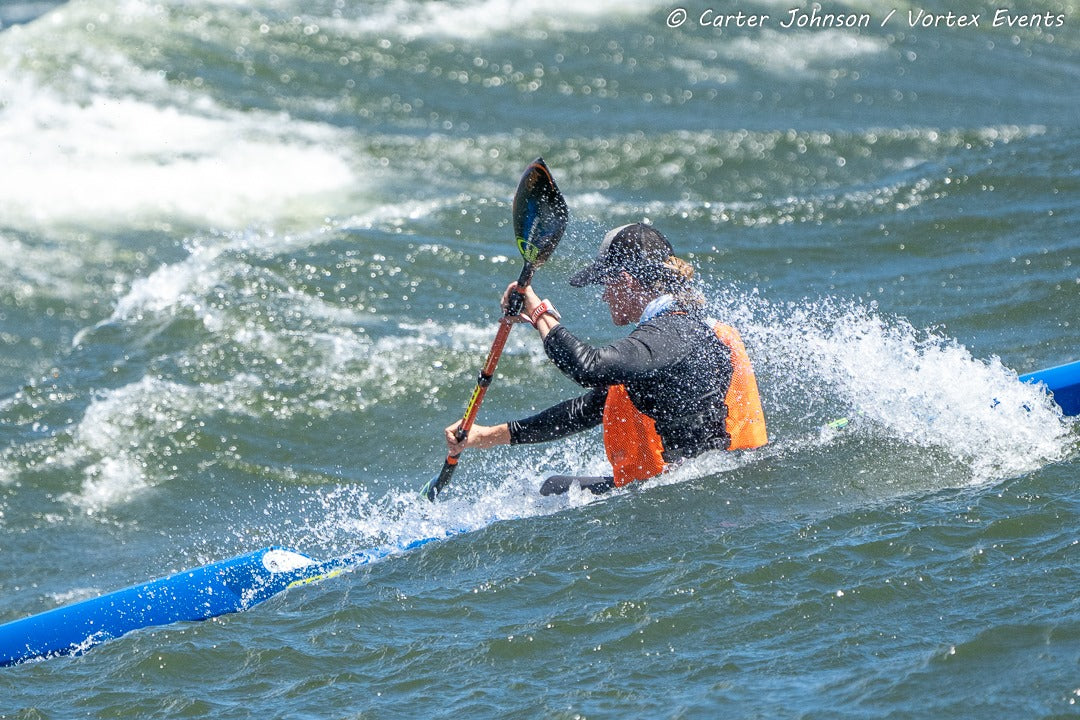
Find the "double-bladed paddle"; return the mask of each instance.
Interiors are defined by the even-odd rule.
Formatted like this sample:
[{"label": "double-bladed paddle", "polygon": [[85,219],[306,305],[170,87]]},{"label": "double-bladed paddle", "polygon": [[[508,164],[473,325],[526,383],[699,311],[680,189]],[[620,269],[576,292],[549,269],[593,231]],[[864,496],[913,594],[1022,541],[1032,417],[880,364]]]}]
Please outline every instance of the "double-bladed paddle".
[{"label": "double-bladed paddle", "polygon": [[[517,287],[523,288],[529,285],[535,271],[551,256],[563,234],[568,218],[568,207],[543,159],[539,157],[529,165],[519,182],[512,206],[513,223],[517,247],[524,261],[522,270],[517,280]],[[455,437],[460,441],[466,438],[475,420],[487,389],[493,379],[496,367],[516,316],[520,314],[524,298],[521,293],[510,294],[508,305],[500,321],[497,333],[478,378],[477,383],[460,424],[455,431]],[[423,492],[432,502],[450,481],[459,459],[459,454],[448,454],[441,471],[425,485]]]}]

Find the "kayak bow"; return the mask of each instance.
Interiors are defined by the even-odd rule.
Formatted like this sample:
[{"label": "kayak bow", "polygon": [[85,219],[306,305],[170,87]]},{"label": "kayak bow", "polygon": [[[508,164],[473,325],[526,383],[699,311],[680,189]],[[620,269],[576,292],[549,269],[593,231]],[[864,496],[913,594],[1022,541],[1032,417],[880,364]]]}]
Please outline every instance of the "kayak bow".
[{"label": "kayak bow", "polygon": [[59,655],[78,655],[97,645],[139,629],[185,621],[203,620],[246,610],[289,588],[319,581],[372,562],[419,547],[443,537],[428,537],[397,545],[377,547],[322,561],[292,550],[274,546],[91,598],[25,618],[0,625],[0,666]]},{"label": "kayak bow", "polygon": [[1072,416],[1080,414],[1080,360],[1020,376],[1020,380],[1028,383],[1044,385],[1047,391],[1052,394],[1055,401],[1062,409],[1065,416]]}]

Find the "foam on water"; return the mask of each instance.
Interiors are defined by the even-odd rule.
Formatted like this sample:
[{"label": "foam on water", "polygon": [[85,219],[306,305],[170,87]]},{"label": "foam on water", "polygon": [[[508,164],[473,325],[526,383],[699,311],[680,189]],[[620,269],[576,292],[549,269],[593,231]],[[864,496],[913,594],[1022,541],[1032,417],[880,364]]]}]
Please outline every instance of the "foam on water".
[{"label": "foam on water", "polygon": [[516,3],[511,0],[475,0],[471,2],[420,4],[406,0],[393,0],[375,9],[365,7],[362,17],[346,21],[346,26],[363,33],[392,34],[409,40],[421,37],[479,39],[511,33],[540,34],[549,31],[593,31],[602,26],[604,20],[613,16],[647,16],[665,4],[651,0],[600,0],[588,3],[560,0],[540,4]]},{"label": "foam on water", "polygon": [[779,77],[802,76],[815,76],[826,78],[844,61],[856,60],[888,51],[889,43],[886,38],[833,29],[806,33],[770,30],[766,29],[753,37],[744,35],[731,38],[729,42],[717,44],[721,57],[731,62],[749,62],[758,69]]},{"label": "foam on water", "polygon": [[[185,244],[189,253],[183,260],[161,266],[146,277],[133,279],[129,289],[117,301],[113,313],[104,323],[134,321],[142,313],[174,313],[180,310],[189,310],[202,319],[210,331],[219,331],[227,321],[209,305],[210,295],[231,276],[243,276],[251,272],[250,262],[244,256],[249,255],[259,258],[272,258],[337,240],[336,232],[358,228],[394,227],[406,221],[417,221],[445,207],[446,201],[414,202],[381,204],[360,215],[353,215],[344,220],[328,221],[312,231],[278,233],[271,230],[246,230],[190,238]],[[319,298],[298,293],[287,286],[280,289],[283,296],[305,306],[304,315],[329,320],[335,324],[360,324],[362,316],[352,309],[332,306]],[[418,252],[424,252],[433,246],[424,246]],[[84,337],[84,333],[76,338],[75,345]]]},{"label": "foam on water", "polygon": [[127,503],[144,491],[168,479],[154,450],[165,443],[181,447],[197,435],[204,416],[214,410],[245,413],[255,392],[263,382],[253,375],[240,375],[226,382],[191,386],[147,376],[139,381],[101,394],[90,403],[81,419],[55,441],[63,446],[45,463],[78,471],[82,477],[80,490],[63,493],[61,501],[92,515],[117,504]]},{"label": "foam on water", "polygon": [[[229,310],[206,311],[208,291],[221,281],[214,271],[233,272],[210,251],[205,258],[181,263],[191,272],[175,273],[176,268],[162,269],[163,281],[149,277],[145,288],[134,287],[110,322],[154,326],[156,316],[188,311],[199,315],[212,334],[212,342],[223,347],[235,344],[243,352],[277,359],[256,376],[244,372],[222,382],[189,382],[151,371],[138,381],[96,394],[76,422],[44,441],[45,465],[70,469],[82,477],[78,489],[61,494],[59,500],[91,516],[131,501],[175,476],[167,457],[181,453],[201,434],[204,422],[213,415],[245,415],[276,423],[298,416],[330,418],[343,413],[358,413],[375,404],[401,400],[402,413],[417,413],[416,397],[421,407],[436,401],[441,374],[428,372],[439,354],[480,356],[491,340],[491,327],[468,324],[398,323],[397,333],[373,339],[354,331],[363,319],[306,294],[291,295],[302,315],[330,317],[329,329],[297,335],[286,328],[260,326]],[[521,333],[507,346],[506,355],[521,354],[543,363],[539,348]],[[200,362],[190,349],[178,348],[177,362],[182,366]],[[298,376],[306,380],[295,392],[278,392],[274,388],[292,386]],[[5,456],[0,472],[20,463],[20,458]],[[94,343],[92,328],[82,335],[78,343]],[[220,368],[207,367],[202,372],[218,375]]]},{"label": "foam on water", "polygon": [[[404,545],[419,539],[440,537],[482,529],[496,522],[546,515],[601,500],[597,496],[576,490],[557,498],[545,498],[535,492],[540,480],[531,474],[519,473],[513,476],[462,487],[463,483],[441,496],[438,502],[432,503],[420,495],[419,488],[426,478],[417,478],[417,487],[392,490],[377,498],[356,487],[340,487],[311,495],[303,503],[310,521],[288,540],[303,547],[322,546],[328,552],[344,553],[362,547],[385,545]],[[475,455],[468,460],[492,467],[490,463]]]},{"label": "foam on water", "polygon": [[86,264],[88,259],[110,254],[113,249],[108,241],[95,242],[89,239],[77,245],[62,243],[35,243],[25,242],[20,238],[0,232],[0,291],[10,293],[16,298],[48,297],[74,302],[95,290],[87,287]]},{"label": "foam on water", "polygon": [[[682,198],[615,198],[607,192],[582,192],[574,197],[575,215],[632,217],[644,214],[654,218],[675,217],[686,220],[707,220],[716,225],[764,226],[800,222],[819,222],[838,213],[861,216],[913,209],[954,192],[946,175],[948,169],[937,164],[940,158],[978,146],[990,148],[1044,135],[1048,129],[1041,125],[1003,125],[963,129],[882,127],[852,132],[800,131],[795,130],[678,132],[641,137],[620,136],[574,141],[570,150],[581,157],[577,168],[588,175],[612,175],[612,187],[632,185],[640,168],[686,188]],[[759,162],[763,157],[813,158],[830,172],[809,178],[790,173],[787,165]],[[764,184],[779,190],[763,197],[754,190]],[[698,183],[702,177],[716,178],[713,182]],[[868,158],[873,158],[872,165],[860,165]],[[702,196],[702,187],[709,188],[710,194]]]},{"label": "foam on water", "polygon": [[345,144],[331,137],[338,131],[297,122],[283,116],[244,115],[207,108],[204,113],[132,99],[98,96],[85,106],[57,98],[45,89],[25,87],[0,99],[0,154],[8,160],[0,184],[0,209],[7,222],[27,226],[106,223],[110,227],[169,221],[195,222],[228,229],[305,214],[317,218],[332,206],[325,198],[352,190],[357,182],[348,153],[327,149]]},{"label": "foam on water", "polygon": [[[140,66],[126,55],[124,38],[107,34],[139,22],[162,22],[150,5],[131,2],[120,8],[96,9],[93,3],[74,3],[0,36],[0,157],[5,158],[5,171],[0,180],[0,213],[8,224],[32,229],[56,225],[117,226],[191,222],[229,229],[296,216],[317,218],[339,205],[341,196],[356,189],[360,160],[349,151],[349,134],[325,124],[296,120],[283,113],[229,110],[195,89],[172,86],[162,72]],[[85,41],[86,28],[100,22],[104,36]],[[72,43],[43,43],[42,37],[71,34]],[[63,47],[56,57],[39,55],[42,47]]]}]

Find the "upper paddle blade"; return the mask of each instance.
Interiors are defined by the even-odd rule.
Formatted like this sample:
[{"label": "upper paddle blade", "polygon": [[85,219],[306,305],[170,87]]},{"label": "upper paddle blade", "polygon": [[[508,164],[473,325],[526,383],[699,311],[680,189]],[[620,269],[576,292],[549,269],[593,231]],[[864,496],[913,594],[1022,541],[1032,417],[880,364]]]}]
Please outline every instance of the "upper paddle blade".
[{"label": "upper paddle blade", "polygon": [[564,232],[569,215],[566,203],[543,159],[538,157],[525,171],[519,183],[513,202],[512,210],[515,235],[519,251],[526,262],[534,267],[538,267],[546,261],[555,249]]}]

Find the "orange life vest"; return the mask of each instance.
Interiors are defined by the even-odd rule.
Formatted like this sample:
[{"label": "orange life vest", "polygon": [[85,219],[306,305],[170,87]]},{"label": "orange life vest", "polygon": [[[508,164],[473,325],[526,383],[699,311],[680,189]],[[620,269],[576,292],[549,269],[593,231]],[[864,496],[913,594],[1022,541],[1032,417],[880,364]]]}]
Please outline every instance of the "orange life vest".
[{"label": "orange life vest", "polygon": [[[664,470],[663,445],[653,420],[635,408],[623,385],[614,385],[609,388],[603,415],[603,434],[606,453],[614,472],[614,485],[621,487],[633,481],[653,477]],[[731,439],[729,450],[758,448],[768,442],[765,420],[755,375],[744,345],[737,331],[729,325],[718,323],[712,327],[717,336],[730,350],[733,369],[731,381],[725,399],[728,409],[725,428]]]},{"label": "orange life vest", "polygon": [[662,457],[663,446],[653,420],[634,406],[624,385],[609,386],[603,414],[603,435],[605,451],[614,471],[614,483],[616,487],[621,487],[632,481],[652,477],[663,471],[665,463]]},{"label": "orange life vest", "polygon": [[731,438],[728,450],[753,449],[767,444],[768,440],[765,420],[755,375],[747,352],[739,334],[733,327],[718,322],[713,328],[720,340],[730,348],[733,369],[731,382],[724,400],[728,407],[726,429]]}]

